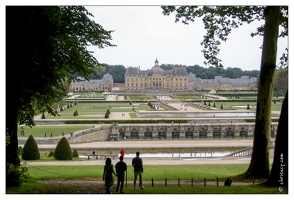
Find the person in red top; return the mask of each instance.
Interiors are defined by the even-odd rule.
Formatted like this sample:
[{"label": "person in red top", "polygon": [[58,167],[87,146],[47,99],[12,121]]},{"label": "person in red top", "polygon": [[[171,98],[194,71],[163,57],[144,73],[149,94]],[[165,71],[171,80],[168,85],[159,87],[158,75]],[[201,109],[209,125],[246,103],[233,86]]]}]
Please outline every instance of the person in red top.
[{"label": "person in red top", "polygon": [[125,154],[125,150],[122,148],[120,152],[121,156],[123,156],[123,158]]}]

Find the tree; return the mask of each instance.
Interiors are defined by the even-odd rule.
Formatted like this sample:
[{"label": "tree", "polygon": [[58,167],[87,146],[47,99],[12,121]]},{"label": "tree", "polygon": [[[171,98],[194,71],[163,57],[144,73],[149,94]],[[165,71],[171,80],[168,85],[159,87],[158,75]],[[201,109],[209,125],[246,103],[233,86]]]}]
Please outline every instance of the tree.
[{"label": "tree", "polygon": [[277,95],[281,96],[285,96],[286,93],[288,88],[288,68],[282,68],[278,70],[276,70],[275,77],[275,81],[274,88],[277,92],[278,93]]},{"label": "tree", "polygon": [[288,105],[288,93],[287,91],[282,107],[281,114],[279,119],[279,123],[275,143],[274,158],[270,176],[266,183],[266,185],[276,186],[280,186],[283,190],[283,187],[288,186],[288,163],[289,165],[288,158]]},{"label": "tree", "polygon": [[[163,6],[163,14],[168,15],[173,12],[176,12],[176,22],[183,18],[182,22],[186,24],[197,17],[202,18],[207,33],[204,37],[202,44],[204,46],[203,53],[206,60],[205,64],[209,63],[217,67],[222,67],[221,60],[218,58],[220,41],[226,41],[233,28],[237,28],[245,22],[250,23],[256,20],[265,20],[264,26],[257,28],[257,32],[251,34],[252,36],[261,35],[263,36],[262,54],[259,79],[258,84],[258,92],[254,134],[253,151],[250,164],[245,174],[246,177],[263,178],[268,178],[270,174],[269,167],[269,148],[270,138],[271,116],[271,106],[273,91],[274,72],[276,67],[276,63],[277,41],[279,36],[283,37],[288,35],[288,6],[205,6],[201,7],[197,6],[182,6],[178,8],[171,6]],[[287,65],[287,54],[282,59],[281,64]],[[279,26],[281,25],[283,29],[279,35]]]},{"label": "tree", "polygon": [[79,156],[78,151],[75,149],[74,148],[72,155],[74,156],[72,157],[77,157],[78,159]]},{"label": "tree", "polygon": [[40,155],[39,151],[38,146],[33,136],[31,135],[30,135],[25,144],[22,151],[22,158],[25,160],[36,160],[40,159]]},{"label": "tree", "polygon": [[71,148],[68,142],[64,136],[58,143],[55,149],[54,154],[54,158],[56,158],[58,160],[72,160],[73,154],[71,150]]},{"label": "tree", "polygon": [[[18,142],[17,133],[17,128],[18,124],[34,125],[33,118],[37,110],[42,111],[47,110],[50,114],[57,115],[51,105],[52,102],[56,101],[64,92],[63,83],[67,81],[77,80],[73,73],[86,78],[89,74],[93,73],[93,68],[98,62],[94,56],[87,49],[88,44],[101,48],[115,46],[110,43],[112,31],[105,31],[102,26],[89,19],[93,15],[81,6],[6,6],[6,107],[10,109],[6,114],[6,126],[9,142],[6,148],[6,165],[11,164],[16,166],[20,166],[20,161],[17,155]],[[8,173],[6,176],[6,183],[10,180]]]}]

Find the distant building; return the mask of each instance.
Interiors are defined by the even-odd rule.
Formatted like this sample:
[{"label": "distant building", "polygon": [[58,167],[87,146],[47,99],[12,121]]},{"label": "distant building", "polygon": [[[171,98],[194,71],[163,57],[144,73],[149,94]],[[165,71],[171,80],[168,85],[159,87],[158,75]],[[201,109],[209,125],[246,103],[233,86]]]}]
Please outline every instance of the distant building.
[{"label": "distant building", "polygon": [[232,89],[239,90],[256,90],[257,88],[257,79],[258,78],[254,77],[249,78],[249,76],[241,76],[241,78],[236,79],[224,78],[221,76],[217,76],[216,75],[214,79],[204,79],[198,78],[193,74],[189,73],[189,82],[193,89],[196,90],[234,90]]},{"label": "distant building", "polygon": [[111,75],[107,73],[107,74],[104,75],[102,79],[89,79],[89,81],[88,81],[81,77],[77,77],[82,81],[76,81],[71,83],[70,87],[72,88],[74,92],[83,91],[111,91],[114,83],[113,84],[113,79],[112,75]]},{"label": "distant building", "polygon": [[204,79],[198,78],[192,73],[188,74],[185,67],[175,67],[170,70],[163,70],[159,65],[157,58],[155,64],[150,70],[140,70],[140,67],[131,67],[127,68],[125,75],[125,86],[126,90],[131,91],[157,90],[179,91],[198,90],[230,90],[234,89],[241,90],[252,90],[257,89],[257,78],[249,78],[249,76],[243,76],[237,79],[224,78],[221,76],[217,76],[213,79]]},{"label": "distant building", "polygon": [[130,91],[153,90],[189,90],[188,73],[184,67],[175,67],[170,70],[164,70],[159,67],[158,61],[156,58],[155,65],[149,70],[140,70],[140,67],[131,67],[127,68],[125,75],[125,86],[126,90]]},{"label": "distant building", "polygon": [[126,91],[133,92],[143,92],[148,90],[163,91],[183,91],[206,90],[257,90],[257,77],[242,76],[237,79],[224,78],[221,76],[215,76],[214,79],[204,79],[198,78],[192,73],[188,74],[185,67],[175,67],[170,70],[165,70],[159,67],[159,63],[156,58],[155,64],[151,69],[145,70],[141,70],[140,67],[128,67],[125,74],[125,84],[117,84],[113,82],[113,77],[109,73],[105,74],[102,79],[91,79],[88,81],[80,77],[81,81],[72,82],[71,87],[74,92],[81,91],[111,91],[120,88],[124,86]]}]

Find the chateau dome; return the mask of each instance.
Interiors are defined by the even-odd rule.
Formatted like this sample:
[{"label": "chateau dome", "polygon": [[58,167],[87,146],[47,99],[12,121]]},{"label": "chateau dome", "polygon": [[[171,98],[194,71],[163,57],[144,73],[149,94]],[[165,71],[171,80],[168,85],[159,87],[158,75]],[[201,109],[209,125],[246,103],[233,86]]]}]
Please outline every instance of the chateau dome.
[{"label": "chateau dome", "polygon": [[140,70],[139,68],[135,67],[131,67],[127,68],[125,76],[140,76],[141,75]]},{"label": "chateau dome", "polygon": [[152,76],[154,74],[158,74],[164,76],[165,75],[165,71],[161,68],[159,66],[155,66],[151,68],[148,73],[148,76]]}]

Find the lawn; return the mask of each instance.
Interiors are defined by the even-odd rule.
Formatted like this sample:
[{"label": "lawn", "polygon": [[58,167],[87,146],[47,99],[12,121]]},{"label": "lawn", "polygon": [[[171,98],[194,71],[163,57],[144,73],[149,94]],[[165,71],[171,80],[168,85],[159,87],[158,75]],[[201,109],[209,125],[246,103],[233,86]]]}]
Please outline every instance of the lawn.
[{"label": "lawn", "polygon": [[[31,135],[34,137],[44,137],[44,136],[46,132],[47,136],[48,138],[52,132],[53,137],[61,136],[63,131],[65,133],[63,134],[68,134],[71,132],[80,131],[78,130],[83,130],[87,129],[92,128],[92,125],[74,125],[66,126],[68,125],[64,125],[60,126],[34,126],[31,128],[27,126],[26,125],[24,129],[25,133],[25,137],[29,137]],[[21,128],[19,126],[18,129],[18,137],[20,137]]]},{"label": "lawn", "polygon": [[[220,164],[216,165],[179,165],[149,166],[144,166],[143,180],[144,190],[133,190],[133,176],[132,167],[128,164],[127,185],[124,190],[126,194],[288,194],[288,190],[286,187],[283,192],[279,192],[278,187],[267,187],[248,181],[242,181],[248,183],[242,186],[238,185],[234,176],[242,173],[247,169],[248,165],[244,164],[240,164],[224,165]],[[9,188],[5,191],[10,194],[35,193],[42,189],[43,190],[48,186],[38,183],[37,180],[72,180],[76,179],[83,180],[102,180],[103,166],[76,166],[45,166],[29,167],[29,172],[32,179],[28,182],[24,183],[19,187]],[[233,181],[232,186],[228,187],[223,187],[223,180],[228,177],[232,177]],[[204,187],[204,179],[205,177],[208,184]],[[216,181],[218,177],[219,182],[218,187]],[[165,186],[165,179],[167,179],[167,183]],[[98,184],[103,184],[103,182],[98,182]],[[193,186],[191,183],[193,177]],[[154,180],[152,185],[152,179]]]},{"label": "lawn", "polygon": [[[62,111],[58,114],[61,116],[46,116],[46,119],[105,119],[105,114],[108,109],[109,109],[110,113],[115,112],[133,112],[133,108],[137,110],[151,110],[149,106],[148,105],[143,103],[141,104],[136,104],[138,103],[131,104],[128,102],[118,102],[120,103],[112,102],[103,102],[99,103],[80,103]],[[77,109],[78,115],[79,116],[73,116],[73,114]]]}]

